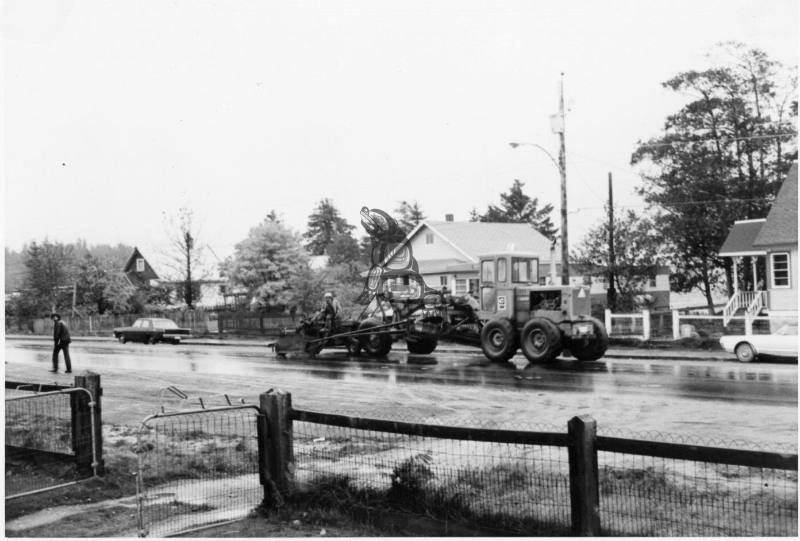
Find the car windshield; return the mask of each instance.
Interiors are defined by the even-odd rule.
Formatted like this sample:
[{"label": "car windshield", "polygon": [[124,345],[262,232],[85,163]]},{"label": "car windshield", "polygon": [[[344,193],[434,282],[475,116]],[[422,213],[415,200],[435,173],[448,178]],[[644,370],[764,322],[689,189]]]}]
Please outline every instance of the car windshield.
[{"label": "car windshield", "polygon": [[153,322],[157,327],[165,329],[175,329],[179,327],[171,320],[167,319],[155,319]]}]

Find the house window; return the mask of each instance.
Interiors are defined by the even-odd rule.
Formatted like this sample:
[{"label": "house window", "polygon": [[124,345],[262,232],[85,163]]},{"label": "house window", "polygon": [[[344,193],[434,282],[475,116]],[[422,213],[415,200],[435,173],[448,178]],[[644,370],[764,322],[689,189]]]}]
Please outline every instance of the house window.
[{"label": "house window", "polygon": [[138,272],[142,272],[145,270],[144,259],[142,258],[137,258],[136,261],[136,271]]},{"label": "house window", "polygon": [[467,279],[455,279],[455,293],[458,297],[458,295],[464,295],[467,291]]},{"label": "house window", "polygon": [[654,276],[649,279],[649,287],[655,288],[657,284],[656,283],[656,277]]},{"label": "house window", "polygon": [[789,254],[785,252],[781,253],[770,253],[771,263],[772,287],[775,288],[786,288],[790,287],[790,279]]},{"label": "house window", "polygon": [[442,286],[444,287],[448,285],[448,280],[447,276],[443,276],[445,275],[441,276],[440,276],[439,280],[440,282],[440,286]]},{"label": "house window", "polygon": [[434,242],[434,234],[432,233],[426,233],[425,240],[426,244],[433,244]]}]

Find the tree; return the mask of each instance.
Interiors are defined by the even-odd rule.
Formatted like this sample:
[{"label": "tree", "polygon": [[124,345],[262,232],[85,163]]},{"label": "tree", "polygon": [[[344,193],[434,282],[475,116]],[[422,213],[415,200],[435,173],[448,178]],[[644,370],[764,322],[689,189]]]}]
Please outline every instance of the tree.
[{"label": "tree", "polygon": [[711,294],[725,276],[728,287],[728,294],[732,294],[732,265],[730,260],[718,257],[718,251],[735,219],[764,218],[796,154],[796,100],[792,101],[797,85],[793,69],[787,75],[778,63],[768,59],[764,52],[735,43],[720,44],[716,52],[724,55],[727,63],[701,71],[685,71],[663,83],[664,87],[693,98],[666,119],[664,135],[639,143],[631,162],[643,170],[644,185],[639,191],[655,214],[656,226],[676,249],[670,263],[677,268],[671,283],[674,291],[699,290],[705,295],[710,314],[715,310]]},{"label": "tree", "polygon": [[632,210],[622,213],[614,213],[614,265],[610,265],[609,252],[609,225],[607,220],[590,229],[572,253],[570,259],[577,265],[585,266],[587,273],[605,277],[610,282],[611,275],[617,292],[616,309],[626,311],[638,309],[644,304],[644,286],[656,275],[659,261],[663,259],[665,251],[663,240],[652,220],[637,215]]},{"label": "tree", "polygon": [[360,267],[359,260],[361,256],[359,244],[350,234],[339,234],[334,236],[327,248],[328,262],[328,266],[334,266],[343,265],[352,269],[356,269]]},{"label": "tree", "polygon": [[355,228],[341,217],[338,210],[329,198],[324,198],[319,203],[308,219],[307,230],[303,237],[308,240],[306,247],[312,255],[323,255],[335,236],[343,234],[348,234]]},{"label": "tree", "polygon": [[501,201],[501,206],[489,205],[485,214],[479,214],[474,208],[469,220],[484,222],[529,223],[552,242],[556,237],[556,231],[550,216],[553,210],[553,204],[547,204],[539,208],[538,198],[531,198],[522,191],[524,184],[516,178],[509,191],[500,195]]},{"label": "tree", "polygon": [[180,207],[175,215],[164,215],[169,246],[169,251],[165,253],[166,265],[181,282],[180,295],[188,308],[192,309],[196,300],[199,300],[199,288],[198,279],[202,278],[205,250],[206,246],[198,241],[200,234],[192,211],[185,207]]},{"label": "tree", "polygon": [[81,308],[90,313],[104,314],[109,309],[116,313],[127,312],[131,307],[131,297],[135,294],[135,289],[125,278],[115,260],[106,260],[96,257],[88,252],[79,261],[75,278],[76,284],[77,301]]},{"label": "tree", "polygon": [[232,285],[244,288],[258,302],[265,305],[291,304],[295,297],[291,287],[293,278],[307,272],[309,259],[307,254],[300,244],[300,237],[281,223],[267,217],[262,223],[250,230],[246,239],[236,245],[234,254],[221,265],[222,275],[228,277]]},{"label": "tree", "polygon": [[405,233],[408,233],[422,221],[426,219],[426,216],[419,206],[416,200],[413,203],[403,200],[395,211],[396,215],[396,220]]},{"label": "tree", "polygon": [[46,312],[56,308],[65,298],[68,292],[71,297],[73,283],[74,267],[74,260],[71,246],[58,243],[52,243],[46,239],[41,243],[33,242],[28,248],[24,256],[25,274],[23,294],[26,298],[24,303],[31,311]]}]

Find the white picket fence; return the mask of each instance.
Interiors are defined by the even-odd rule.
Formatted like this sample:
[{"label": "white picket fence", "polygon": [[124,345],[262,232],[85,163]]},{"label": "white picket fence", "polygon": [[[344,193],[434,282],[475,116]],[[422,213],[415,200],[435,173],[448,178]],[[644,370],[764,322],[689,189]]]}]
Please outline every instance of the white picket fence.
[{"label": "white picket fence", "polygon": [[[768,321],[770,329],[775,324],[779,325],[787,321],[787,315],[773,316],[761,316],[747,315],[727,317],[723,315],[682,314],[677,310],[671,310],[671,330],[667,325],[669,313],[652,314],[649,310],[633,313],[613,313],[606,308],[605,313],[605,326],[609,335],[618,338],[634,338],[642,340],[649,340],[653,335],[667,337],[671,334],[674,340],[693,336],[697,328],[708,331],[709,327],[715,332],[735,334],[738,328],[744,327],[744,334],[750,335],[754,333],[753,324],[758,321]],[[661,316],[663,325],[659,326],[657,320],[655,334],[653,330],[652,316]],[[737,322],[737,327],[731,328]]]}]

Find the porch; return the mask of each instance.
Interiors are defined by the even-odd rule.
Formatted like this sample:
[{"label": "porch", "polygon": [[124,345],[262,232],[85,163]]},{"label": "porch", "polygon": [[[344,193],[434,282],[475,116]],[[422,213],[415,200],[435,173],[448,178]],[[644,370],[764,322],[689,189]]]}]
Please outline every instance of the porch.
[{"label": "porch", "polygon": [[[769,293],[766,289],[766,263],[767,251],[753,247],[754,242],[766,219],[736,221],[733,226],[720,251],[719,256],[732,259],[732,270],[733,294],[722,311],[723,325],[727,326],[733,318],[742,312],[747,321],[761,314],[764,309],[769,308]],[[748,335],[752,332],[748,325]],[[740,267],[742,271],[740,276]]]}]

